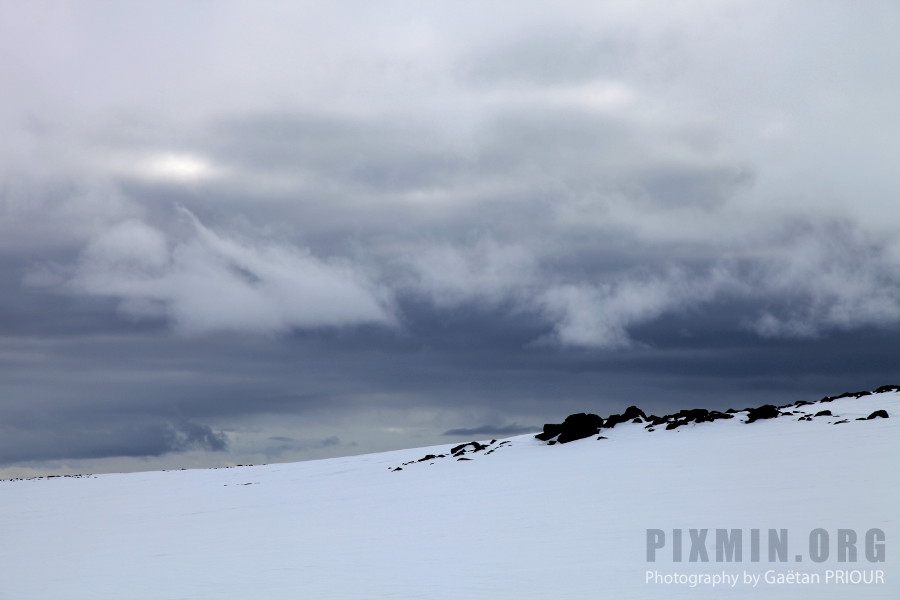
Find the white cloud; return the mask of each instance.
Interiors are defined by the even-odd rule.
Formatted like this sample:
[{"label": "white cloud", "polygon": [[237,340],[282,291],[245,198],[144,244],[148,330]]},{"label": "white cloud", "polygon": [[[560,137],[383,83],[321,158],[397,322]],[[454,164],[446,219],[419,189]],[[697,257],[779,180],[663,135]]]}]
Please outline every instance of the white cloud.
[{"label": "white cloud", "polygon": [[72,292],[120,299],[120,311],[139,318],[165,313],[181,331],[192,333],[231,331],[255,333],[280,333],[291,329],[366,324],[392,325],[393,321],[389,296],[363,273],[344,262],[317,258],[309,252],[290,246],[235,239],[208,229],[186,210],[181,210],[187,232],[182,239],[168,239],[162,232],[139,221],[124,222],[97,237],[84,251],[76,272],[67,285]]},{"label": "white cloud", "polygon": [[486,302],[495,303],[516,295],[531,283],[537,274],[535,260],[530,250],[520,245],[501,244],[490,238],[484,238],[465,248],[448,244],[437,244],[404,250],[404,260],[413,269],[414,281],[410,284],[413,290],[427,294],[437,307],[450,308],[468,302]]},{"label": "white cloud", "polygon": [[695,308],[722,294],[735,291],[741,286],[725,268],[715,268],[701,276],[691,275],[679,269],[671,269],[665,273],[648,276],[631,275],[612,282],[568,284],[551,287],[538,297],[538,303],[554,322],[552,335],[541,341],[567,346],[607,349],[627,348],[636,344],[629,332],[629,327],[651,321],[665,314]]},{"label": "white cloud", "polygon": [[864,235],[846,226],[837,225],[832,227],[819,227],[796,238],[774,256],[760,262],[759,291],[772,297],[789,299],[792,307],[783,310],[781,315],[765,310],[748,323],[749,329],[765,337],[817,337],[831,330],[848,330],[870,326],[896,326],[900,321],[900,263],[896,249],[900,245],[895,238],[882,239]]},{"label": "white cloud", "polygon": [[780,318],[767,311],[761,314],[754,320],[749,323],[749,328],[761,337],[768,338],[812,338],[820,336],[820,329],[808,319],[788,318]]},{"label": "white cloud", "polygon": [[636,111],[642,100],[634,89],[619,81],[588,81],[590,82],[552,87],[543,87],[532,85],[503,86],[493,88],[483,94],[482,101],[485,107],[492,110],[519,110],[532,108],[549,109],[572,109],[614,114],[625,114],[630,111]]}]

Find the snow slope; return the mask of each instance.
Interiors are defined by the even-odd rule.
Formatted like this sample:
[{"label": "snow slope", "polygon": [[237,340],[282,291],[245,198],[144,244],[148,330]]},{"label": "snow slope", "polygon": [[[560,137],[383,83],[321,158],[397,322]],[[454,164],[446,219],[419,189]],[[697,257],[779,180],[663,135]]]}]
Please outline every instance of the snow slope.
[{"label": "snow slope", "polygon": [[[890,392],[803,406],[806,413],[829,408],[835,416],[797,422],[798,414],[747,424],[740,418],[650,431],[628,422],[589,439],[549,446],[530,435],[515,437],[492,453],[470,453],[468,462],[448,457],[395,467],[430,454],[446,454],[451,445],[300,463],[199,471],[159,472],[0,482],[0,600],[249,599],[353,599],[702,598],[899,598],[900,589],[898,508],[900,504],[900,392]],[[670,574],[819,573],[823,580],[827,569],[883,570],[885,581],[879,584],[738,584],[733,587],[646,582],[647,571]],[[715,528],[742,529],[788,529],[790,562],[766,562],[749,562],[715,562],[712,538]],[[710,528],[709,563],[673,562],[670,547],[661,550],[655,563],[646,562],[646,529],[684,529],[686,561],[689,549],[687,528]],[[852,528],[862,536],[873,527],[885,531],[886,562],[867,563],[860,539],[858,563],[837,563],[834,540],[838,528]],[[808,533],[818,527],[831,532],[831,557],[826,563],[809,560]],[[892,418],[856,421],[884,408]]]}]

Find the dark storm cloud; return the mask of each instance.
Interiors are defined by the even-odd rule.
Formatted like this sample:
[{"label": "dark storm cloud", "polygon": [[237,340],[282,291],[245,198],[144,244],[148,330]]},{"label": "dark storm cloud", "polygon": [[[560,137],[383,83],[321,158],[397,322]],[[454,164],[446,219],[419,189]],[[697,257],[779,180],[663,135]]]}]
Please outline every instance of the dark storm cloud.
[{"label": "dark storm cloud", "polygon": [[25,461],[72,459],[93,459],[113,457],[153,457],[192,450],[223,452],[228,448],[227,438],[223,433],[215,431],[208,426],[188,421],[161,423],[113,423],[98,428],[96,423],[74,419],[63,426],[53,423],[42,425],[29,420],[6,422],[0,430],[3,434],[0,443],[0,465],[10,465]]},{"label": "dark storm cloud", "polygon": [[[411,334],[399,337],[374,330],[367,335],[298,335],[293,339],[264,344],[231,337],[187,343],[128,336],[42,348],[35,343],[28,359],[25,343],[14,346],[20,361],[3,374],[5,456],[38,457],[137,455],[179,451],[189,446],[203,448],[203,436],[186,431],[182,442],[164,436],[160,426],[132,429],[133,422],[165,423],[171,413],[191,422],[240,422],[247,418],[272,425],[298,416],[297,432],[262,444],[270,460],[327,448],[315,434],[329,421],[371,411],[400,411],[393,423],[400,425],[410,406],[439,412],[436,436],[455,420],[464,431],[476,417],[487,423],[552,422],[570,413],[588,410],[607,415],[633,403],[657,412],[688,406],[724,408],[754,404],[759,397],[786,402],[834,392],[833,387],[862,389],[891,378],[896,368],[885,349],[896,341],[897,332],[875,330],[832,336],[826,345],[811,339],[789,343],[761,340],[749,332],[727,331],[741,310],[720,302],[701,312],[645,324],[633,331],[644,347],[610,354],[571,349],[525,347],[538,332],[529,318],[510,316],[502,307],[463,314],[449,321],[433,308],[405,306]],[[519,430],[485,431],[479,435],[516,435]],[[40,428],[28,424],[28,416],[44,414]],[[424,445],[425,441],[397,441],[401,445]],[[374,428],[386,423],[375,419],[368,426]],[[15,433],[27,428],[32,438]],[[238,457],[235,462],[260,462]],[[355,449],[341,443],[344,453]]]}]

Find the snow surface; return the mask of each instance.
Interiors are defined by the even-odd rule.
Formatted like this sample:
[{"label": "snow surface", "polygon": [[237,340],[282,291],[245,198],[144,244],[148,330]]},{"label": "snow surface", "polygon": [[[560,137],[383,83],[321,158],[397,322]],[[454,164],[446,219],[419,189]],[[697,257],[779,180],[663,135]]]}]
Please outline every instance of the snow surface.
[{"label": "snow surface", "polygon": [[[800,407],[809,414],[828,408],[837,416],[798,422],[799,414],[745,424],[741,418],[649,432],[640,424],[622,424],[596,438],[549,446],[530,435],[515,437],[493,453],[467,454],[474,460],[436,459],[393,468],[429,454],[446,454],[451,445],[290,464],[210,470],[158,472],[0,482],[0,600],[133,599],[332,599],[723,598],[900,598],[898,507],[900,503],[900,393],[891,392]],[[655,563],[646,562],[646,529],[710,528],[734,528],[789,529],[790,562],[776,563],[756,562],[717,563],[709,543],[711,563],[673,563],[667,548]],[[767,570],[824,574],[826,569],[883,570],[885,584],[737,585],[733,588],[646,583],[646,572],[760,574]],[[858,563],[836,563],[833,542],[830,561],[816,564],[808,559],[808,532],[821,526],[834,536],[838,528],[881,529],[886,533],[886,562],[867,563],[860,539]],[[883,408],[892,418],[855,421]]]}]

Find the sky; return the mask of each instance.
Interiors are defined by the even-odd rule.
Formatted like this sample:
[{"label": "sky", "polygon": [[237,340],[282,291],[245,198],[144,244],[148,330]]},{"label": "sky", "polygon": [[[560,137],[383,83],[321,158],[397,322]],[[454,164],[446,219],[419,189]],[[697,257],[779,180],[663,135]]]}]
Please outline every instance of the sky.
[{"label": "sky", "polygon": [[520,434],[578,411],[610,414],[633,404],[658,412],[690,407],[737,408],[873,388],[900,381],[900,177],[900,6],[895,2],[466,2],[62,2],[0,0],[0,342],[0,477],[204,467],[302,460]]}]

